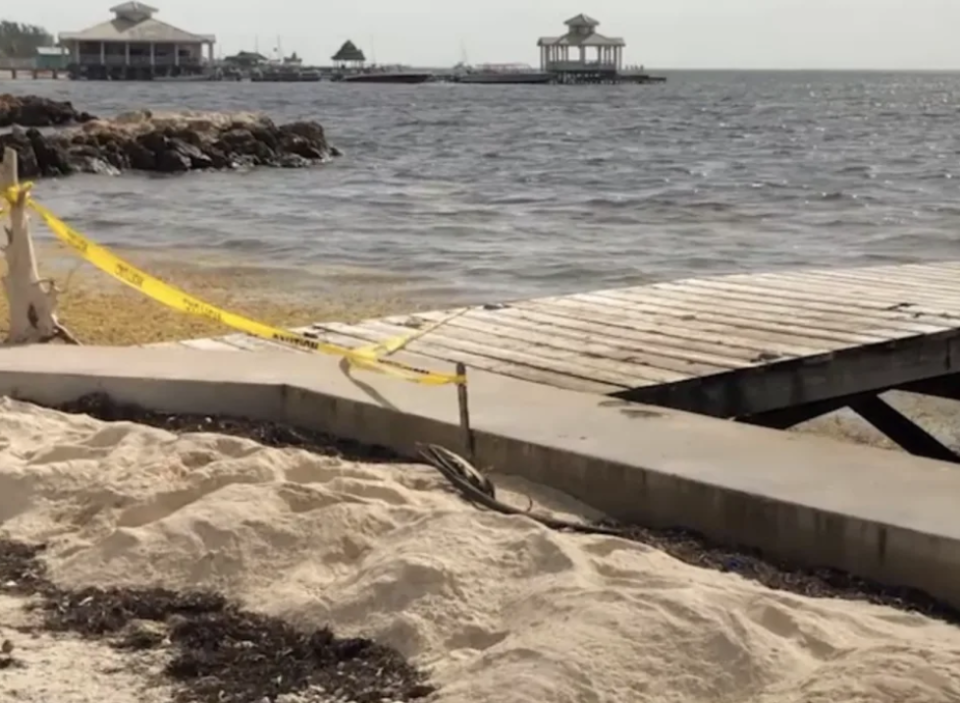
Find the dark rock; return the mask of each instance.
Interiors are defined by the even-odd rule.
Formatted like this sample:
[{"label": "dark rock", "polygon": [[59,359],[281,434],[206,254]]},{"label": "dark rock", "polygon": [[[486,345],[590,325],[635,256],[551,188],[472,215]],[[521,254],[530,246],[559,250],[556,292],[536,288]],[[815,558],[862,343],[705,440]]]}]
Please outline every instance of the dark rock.
[{"label": "dark rock", "polygon": [[171,149],[160,153],[157,157],[155,170],[159,172],[166,173],[187,172],[191,167],[191,161],[189,157],[174,149]]},{"label": "dark rock", "polygon": [[156,169],[156,154],[150,149],[145,146],[138,140],[130,140],[124,144],[125,152],[131,168],[144,171],[152,171]]},{"label": "dark rock", "polygon": [[301,121],[283,125],[278,130],[284,134],[296,135],[316,144],[323,146],[324,150],[328,150],[325,136],[323,128],[319,123],[313,122]]},{"label": "dark rock", "polygon": [[99,158],[100,151],[97,147],[89,145],[78,145],[70,148],[68,153],[70,157]]},{"label": "dark rock", "polygon": [[276,132],[265,129],[255,129],[250,131],[251,136],[257,141],[267,145],[272,151],[276,151],[279,147],[279,141]]},{"label": "dark rock", "polygon": [[184,142],[195,147],[201,147],[203,143],[202,135],[195,130],[187,129],[183,129],[181,130],[169,130],[168,137],[174,139]]},{"label": "dark rock", "polygon": [[0,154],[4,148],[11,148],[18,153],[18,169],[20,178],[25,179],[37,178],[43,175],[32,144],[24,130],[15,127],[10,133],[0,135]]},{"label": "dark rock", "polygon": [[106,132],[102,132],[93,136],[93,141],[101,147],[105,147],[117,140],[117,134]]},{"label": "dark rock", "polygon": [[339,157],[343,155],[343,151],[334,146],[330,146],[329,149],[330,156],[335,157]]},{"label": "dark rock", "polygon": [[253,151],[252,155],[256,157],[256,161],[257,165],[268,166],[277,164],[277,153],[265,143],[260,141],[255,141],[252,146]]},{"label": "dark rock", "polygon": [[158,131],[154,131],[137,136],[134,141],[157,156],[167,150],[168,144],[168,138]]},{"label": "dark rock", "polygon": [[36,128],[31,128],[26,132],[26,136],[32,146],[40,173],[44,176],[52,177],[62,175],[68,175],[73,172],[65,149],[62,145],[54,143],[43,135]]},{"label": "dark rock", "polygon": [[229,159],[225,153],[214,145],[210,145],[205,148],[204,153],[210,160],[210,168],[215,169],[225,169],[234,167],[234,162]]},{"label": "dark rock", "polygon": [[212,167],[212,160],[197,147],[178,138],[169,139],[169,145],[172,150],[188,159],[192,169],[207,169]]},{"label": "dark rock", "polygon": [[130,168],[130,163],[120,145],[115,142],[110,142],[101,152],[101,158],[105,161],[119,170],[122,171]]},{"label": "dark rock", "polygon": [[248,149],[253,149],[252,145],[257,142],[250,130],[246,129],[231,129],[220,135],[220,141],[229,147],[235,149],[242,149],[246,154]]},{"label": "dark rock", "polygon": [[41,127],[60,126],[87,122],[95,118],[87,113],[76,111],[70,102],[63,102],[32,95],[22,96],[16,96],[8,94],[0,94],[0,128],[16,125],[27,127]]},{"label": "dark rock", "polygon": [[282,147],[283,151],[291,153],[307,159],[320,160],[325,157],[325,153],[318,148],[315,143],[296,135],[285,135],[283,140]]}]

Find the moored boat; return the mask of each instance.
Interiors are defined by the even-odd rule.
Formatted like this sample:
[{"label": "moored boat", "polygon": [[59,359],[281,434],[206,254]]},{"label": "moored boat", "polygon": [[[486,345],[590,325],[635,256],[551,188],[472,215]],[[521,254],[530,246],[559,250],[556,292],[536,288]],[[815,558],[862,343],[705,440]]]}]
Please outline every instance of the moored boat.
[{"label": "moored boat", "polygon": [[551,82],[552,77],[549,73],[538,71],[525,64],[487,64],[476,67],[472,67],[456,74],[454,78],[455,82],[470,84],[545,84]]},{"label": "moored boat", "polygon": [[373,72],[364,72],[340,75],[339,81],[354,83],[382,83],[405,84],[416,84],[428,82],[433,79],[433,75],[429,73],[411,72],[383,72],[377,71]]}]

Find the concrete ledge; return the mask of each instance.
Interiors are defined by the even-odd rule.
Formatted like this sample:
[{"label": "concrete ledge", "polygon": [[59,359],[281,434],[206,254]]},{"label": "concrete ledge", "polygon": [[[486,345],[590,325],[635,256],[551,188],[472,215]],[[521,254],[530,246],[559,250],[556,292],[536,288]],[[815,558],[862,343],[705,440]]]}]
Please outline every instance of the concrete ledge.
[{"label": "concrete ledge", "polygon": [[[892,585],[913,586],[960,608],[960,513],[955,506],[960,490],[960,468],[893,452],[776,431],[522,382],[471,370],[469,385],[478,464],[517,474],[564,491],[618,519],[654,527],[686,526],[722,543],[759,548],[769,556],[809,566],[834,567]],[[229,415],[278,420],[364,442],[379,444],[412,456],[415,441],[437,442],[454,449],[462,447],[454,388],[419,386],[365,372],[347,373],[337,358],[279,353],[232,354],[177,348],[148,349],[38,346],[0,350],[0,394],[54,405],[97,391],[156,410]]]}]

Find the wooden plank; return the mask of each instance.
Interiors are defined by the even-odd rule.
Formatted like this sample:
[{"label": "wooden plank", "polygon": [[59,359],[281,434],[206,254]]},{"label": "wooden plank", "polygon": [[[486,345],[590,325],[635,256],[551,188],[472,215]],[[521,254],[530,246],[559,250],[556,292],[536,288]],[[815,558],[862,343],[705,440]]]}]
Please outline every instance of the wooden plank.
[{"label": "wooden plank", "polygon": [[610,307],[581,304],[570,307],[532,301],[526,301],[498,310],[496,314],[515,315],[574,329],[619,336],[642,345],[646,333],[664,336],[681,344],[688,340],[700,340],[696,344],[705,348],[717,346],[731,354],[740,349],[749,359],[772,354],[783,357],[797,357],[821,354],[850,346],[846,343],[747,329],[736,329],[734,334],[729,326],[687,319],[678,322],[676,316],[649,313],[627,316],[610,312]]},{"label": "wooden plank", "polygon": [[703,324],[713,325],[739,335],[747,334],[761,339],[765,335],[781,335],[787,339],[794,336],[800,344],[809,344],[816,340],[840,348],[886,341],[886,338],[860,333],[840,333],[818,328],[812,329],[796,326],[781,322],[768,322],[717,314],[697,308],[678,309],[677,307],[617,300],[590,293],[552,298],[543,298],[518,305],[526,308],[529,304],[549,306],[557,310],[572,311],[577,318],[590,320],[592,315],[603,315],[611,320],[618,319],[622,325],[642,324],[661,319],[667,319],[677,326],[684,326],[695,332]]},{"label": "wooden plank", "polygon": [[[860,310],[852,311],[842,301],[838,303],[826,303],[789,300],[777,296],[735,291],[718,282],[708,289],[698,288],[695,282],[680,282],[676,284],[658,285],[650,287],[660,295],[665,294],[674,299],[751,312],[787,315],[809,321],[814,320],[827,322],[831,325],[841,325],[840,329],[872,327],[888,330],[894,333],[924,334],[942,330],[944,325],[919,322],[907,314],[894,311],[872,311]],[[644,291],[642,295],[647,298],[648,292]]]},{"label": "wooden plank", "polygon": [[[904,290],[897,294],[884,292],[869,284],[850,284],[833,279],[813,280],[798,280],[793,285],[806,287],[812,289],[831,290],[835,296],[843,300],[862,299],[871,299],[878,305],[885,305],[891,313],[896,313],[926,324],[940,325],[945,329],[955,327],[960,316],[960,297],[952,299],[926,293],[918,289],[913,291]],[[790,285],[784,282],[759,280],[756,284],[770,287]]]},{"label": "wooden plank", "polygon": [[266,351],[279,352],[302,353],[312,353],[308,350],[288,345],[279,343],[241,333],[221,337],[223,341],[246,351]]},{"label": "wooden plank", "polygon": [[[488,359],[483,369],[506,363],[538,369],[618,386],[622,389],[640,385],[656,384],[687,379],[689,375],[645,368],[637,365],[572,356],[567,353],[542,347],[530,348],[520,343],[506,343],[500,339],[482,335],[469,334],[463,330],[457,330],[454,334],[442,328],[412,342],[408,348],[413,352],[441,358],[451,350],[463,351]],[[352,326],[352,329],[382,335],[379,341],[408,332],[409,328],[376,321],[366,321]]]},{"label": "wooden plank", "polygon": [[[731,337],[727,328],[720,328],[721,334],[712,335],[659,322],[648,321],[643,324],[633,324],[629,327],[622,326],[622,320],[611,318],[618,324],[612,324],[602,319],[591,318],[587,321],[541,312],[522,305],[490,310],[476,310],[467,314],[468,319],[483,319],[524,328],[532,326],[538,329],[578,339],[584,338],[631,349],[651,350],[660,347],[671,350],[692,351],[736,361],[740,364],[756,361],[757,356],[769,354],[773,345],[754,340]],[[799,356],[821,353],[826,350],[821,347],[781,346],[776,350],[779,356]]]},{"label": "wooden plank", "polygon": [[[528,365],[499,362],[479,354],[475,354],[458,349],[440,348],[417,349],[416,354],[445,362],[461,362],[469,367],[536,383],[583,392],[605,395],[624,390],[622,385],[604,383],[595,379],[586,379]],[[331,322],[324,322],[315,324],[310,329],[332,343],[353,347],[382,341],[396,335],[387,334],[380,330],[371,331],[362,326]],[[354,340],[356,344],[350,344],[348,340]]]},{"label": "wooden plank", "polygon": [[[830,290],[831,287],[856,291],[863,291],[879,296],[881,301],[892,298],[904,296],[921,295],[934,301],[956,303],[960,298],[960,287],[933,285],[917,279],[898,280],[891,278],[878,280],[871,277],[855,275],[851,273],[814,273],[800,274],[758,275],[754,279],[783,287],[803,288],[810,287]],[[882,302],[875,304],[872,298],[858,301],[860,305],[882,305]]]},{"label": "wooden plank", "polygon": [[687,320],[705,321],[725,325],[731,332],[746,329],[780,332],[786,334],[794,333],[805,337],[844,342],[851,345],[869,344],[889,341],[890,337],[863,332],[847,332],[801,323],[795,320],[785,320],[783,315],[764,315],[753,313],[745,315],[726,310],[717,311],[703,305],[680,304],[672,300],[666,303],[636,298],[621,298],[598,293],[589,293],[550,299],[541,299],[541,301],[559,304],[574,304],[587,303],[603,307],[611,313],[627,315],[648,312],[670,315],[679,322]]},{"label": "wooden plank", "polygon": [[957,276],[957,272],[942,271],[936,272],[928,270],[906,270],[901,267],[883,271],[873,272],[869,269],[837,269],[829,271],[819,272],[818,275],[840,278],[857,278],[882,284],[910,286],[919,286],[947,293],[958,293],[958,288],[953,279]]},{"label": "wooden plank", "polygon": [[[294,328],[290,331],[299,333],[317,341],[330,344],[350,350],[370,345],[374,341],[368,337],[341,333],[317,327],[328,323],[324,322],[305,327]],[[452,366],[454,362],[424,355],[416,355],[402,350],[389,357],[397,361],[406,363],[417,368],[435,370],[446,373],[452,371]],[[318,354],[322,356],[335,356],[337,355],[320,353],[304,350],[307,354]],[[330,323],[349,327],[349,323]]]},{"label": "wooden plank", "polygon": [[935,263],[913,264],[906,267],[913,272],[923,272],[929,274],[939,274],[952,276],[960,273],[960,260],[955,261],[948,261]]},{"label": "wooden plank", "polygon": [[758,276],[758,280],[766,280],[773,284],[787,285],[795,287],[806,286],[867,294],[871,296],[870,300],[888,301],[902,297],[913,298],[918,297],[932,304],[940,304],[956,307],[960,302],[960,287],[932,285],[920,280],[912,279],[901,280],[895,279],[877,280],[852,273],[843,272],[835,274],[818,273],[789,275],[781,275],[769,278]]},{"label": "wooden plank", "polygon": [[934,262],[903,264],[891,264],[876,266],[850,267],[833,267],[803,268],[778,272],[773,272],[773,275],[796,273],[825,273],[830,274],[840,272],[853,271],[869,273],[879,277],[884,277],[888,274],[904,273],[916,276],[933,277],[944,275],[948,275],[952,272],[960,271],[960,261],[948,261],[944,262]]},{"label": "wooden plank", "polygon": [[810,334],[820,328],[837,333],[853,331],[874,336],[884,341],[911,336],[942,331],[944,326],[892,321],[883,324],[878,321],[847,315],[805,311],[786,305],[765,304],[746,301],[732,300],[727,296],[700,294],[667,293],[647,290],[635,293],[632,288],[624,292],[606,292],[598,295],[628,305],[658,300],[667,305],[675,305],[679,309],[694,313],[708,310],[712,313],[749,321],[784,323],[792,327],[803,327]]},{"label": "wooden plank", "polygon": [[[768,279],[758,275],[748,280],[710,279],[687,280],[688,286],[710,290],[733,290],[758,296],[775,296],[779,299],[819,303],[830,301],[835,305],[841,305],[852,313],[883,317],[888,320],[891,314],[906,319],[916,319],[913,309],[891,309],[897,304],[907,300],[923,298],[933,302],[939,298],[916,293],[876,291],[866,287],[836,284],[830,279],[813,279],[785,280],[781,277]],[[937,320],[922,319],[926,323],[937,324]]]},{"label": "wooden plank", "polygon": [[208,351],[225,351],[238,352],[242,350],[238,347],[228,343],[219,339],[205,338],[207,339],[197,339],[185,340],[181,342],[182,346]]},{"label": "wooden plank", "polygon": [[[673,371],[649,366],[641,362],[626,362],[583,353],[578,350],[557,348],[534,343],[522,338],[510,339],[468,329],[441,327],[420,338],[411,344],[410,349],[415,351],[416,345],[435,345],[456,348],[467,343],[473,347],[470,351],[506,362],[530,363],[539,368],[550,369],[590,379],[595,379],[625,387],[637,382],[658,383],[667,383],[685,380],[698,374]],[[411,329],[379,320],[369,322],[390,330],[395,336]]]},{"label": "wooden plank", "polygon": [[[474,311],[449,322],[438,329],[460,330],[523,343],[526,347],[547,347],[570,353],[572,358],[583,356],[595,359],[609,359],[674,371],[688,375],[706,375],[744,367],[752,363],[748,360],[651,345],[642,346],[624,344],[623,340],[598,339],[597,335],[583,335],[560,329],[553,326],[514,320],[512,325],[506,320],[482,311]],[[445,310],[432,313],[421,313],[416,316],[428,322],[441,321],[449,316]],[[382,321],[402,325],[398,318],[386,318]]]}]

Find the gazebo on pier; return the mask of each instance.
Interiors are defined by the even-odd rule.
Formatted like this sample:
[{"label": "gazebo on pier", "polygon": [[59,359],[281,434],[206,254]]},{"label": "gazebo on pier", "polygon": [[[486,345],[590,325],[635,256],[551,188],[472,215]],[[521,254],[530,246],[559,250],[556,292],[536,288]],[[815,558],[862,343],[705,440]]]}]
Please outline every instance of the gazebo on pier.
[{"label": "gazebo on pier", "polygon": [[335,65],[339,69],[362,68],[366,61],[365,55],[351,40],[347,40],[331,58]]},{"label": "gazebo on pier", "polygon": [[565,35],[557,37],[541,37],[539,41],[541,70],[555,74],[562,81],[572,80],[576,82],[600,82],[607,76],[615,77],[622,68],[625,43],[622,38],[604,36],[596,32],[598,21],[584,14],[580,14],[564,22],[568,29]]}]

